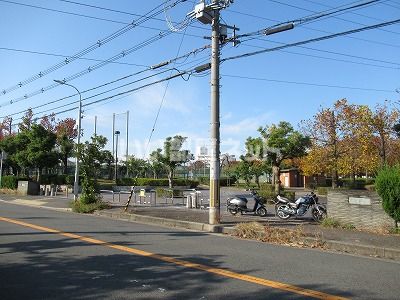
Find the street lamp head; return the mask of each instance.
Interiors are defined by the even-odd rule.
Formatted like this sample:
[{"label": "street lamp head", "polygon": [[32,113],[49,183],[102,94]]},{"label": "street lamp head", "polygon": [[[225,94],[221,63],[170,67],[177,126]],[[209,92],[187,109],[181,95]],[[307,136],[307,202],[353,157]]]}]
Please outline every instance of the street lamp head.
[{"label": "street lamp head", "polygon": [[65,82],[61,80],[58,80],[54,79],[53,81],[60,84],[65,84]]},{"label": "street lamp head", "polygon": [[119,135],[120,133],[120,131],[115,131],[114,133],[115,135]]}]

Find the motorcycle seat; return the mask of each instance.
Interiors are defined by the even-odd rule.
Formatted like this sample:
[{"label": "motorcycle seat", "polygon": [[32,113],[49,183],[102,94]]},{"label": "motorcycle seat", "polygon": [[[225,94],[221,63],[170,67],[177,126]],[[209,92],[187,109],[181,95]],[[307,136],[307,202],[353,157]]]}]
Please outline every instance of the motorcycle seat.
[{"label": "motorcycle seat", "polygon": [[245,197],[239,196],[234,197],[237,198],[245,202],[246,204],[248,201],[249,200]]}]

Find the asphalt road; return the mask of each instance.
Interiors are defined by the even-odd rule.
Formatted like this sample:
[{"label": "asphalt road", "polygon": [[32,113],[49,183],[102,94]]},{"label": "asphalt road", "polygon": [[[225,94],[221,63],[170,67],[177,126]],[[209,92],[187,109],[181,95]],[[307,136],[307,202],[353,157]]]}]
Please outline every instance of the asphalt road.
[{"label": "asphalt road", "polygon": [[309,249],[298,249],[210,234],[186,231],[114,220],[98,217],[0,203],[0,299],[229,299],[299,299],[339,297],[358,299],[399,299],[398,290],[400,279],[400,264],[392,261],[338,254]]}]

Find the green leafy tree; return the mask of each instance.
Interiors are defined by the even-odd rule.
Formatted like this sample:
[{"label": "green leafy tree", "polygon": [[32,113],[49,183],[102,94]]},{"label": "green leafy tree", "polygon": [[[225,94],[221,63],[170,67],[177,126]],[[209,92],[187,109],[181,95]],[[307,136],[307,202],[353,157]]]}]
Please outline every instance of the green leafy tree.
[{"label": "green leafy tree", "polygon": [[10,150],[10,160],[14,161],[24,172],[27,168],[33,168],[37,169],[37,180],[40,181],[40,176],[44,168],[53,168],[58,162],[58,155],[55,149],[56,136],[51,132],[47,131],[42,125],[32,124],[30,129],[25,129],[13,137],[10,137],[10,147],[6,147],[9,152]]},{"label": "green leafy tree", "polygon": [[394,219],[395,223],[395,227],[398,228],[398,222],[400,222],[400,165],[395,166],[387,166],[380,170],[377,175],[375,180],[375,184],[377,193],[381,196],[382,200],[382,205],[385,211],[388,215]]},{"label": "green leafy tree", "polygon": [[11,134],[13,135],[8,135],[4,137],[3,138],[0,142],[0,150],[3,150],[6,154],[7,152],[7,158],[4,162],[4,164],[12,169],[12,174],[18,174],[21,169],[21,168],[18,164],[16,157],[16,153],[17,154],[19,149],[23,149],[26,145],[21,143],[17,140],[17,135]]},{"label": "green leafy tree", "polygon": [[33,118],[33,112],[31,108],[29,108],[26,112],[24,116],[22,117],[22,121],[20,122],[18,127],[20,132],[27,131],[29,131],[31,128],[34,123],[35,125],[35,121]]},{"label": "green leafy tree", "polygon": [[249,187],[251,182],[252,176],[253,176],[251,168],[251,163],[250,161],[246,159],[246,157],[242,155],[241,157],[240,155],[240,160],[235,170],[234,171],[237,178],[240,178],[244,180],[246,184],[247,187]]},{"label": "green leafy tree", "polygon": [[80,198],[80,201],[85,204],[95,203],[101,199],[97,186],[97,179],[100,173],[101,165],[105,160],[107,156],[107,151],[103,150],[107,142],[107,138],[100,136],[95,135],[91,137],[91,141],[87,141],[84,143],[77,145],[77,151],[78,157],[80,161],[80,171],[83,177],[82,188],[82,194]]},{"label": "green leafy tree", "polygon": [[129,176],[134,177],[146,177],[147,170],[151,169],[150,168],[149,164],[146,160],[138,158],[131,156],[128,160],[124,162],[125,165],[128,171]]},{"label": "green leafy tree", "polygon": [[269,158],[272,164],[273,179],[275,186],[275,192],[279,194],[281,189],[280,174],[280,169],[282,161],[286,159],[291,159],[304,156],[308,147],[310,146],[310,141],[309,137],[303,135],[299,132],[294,130],[290,123],[283,121],[276,125],[274,123],[270,126],[260,127],[258,130],[264,139],[264,143],[262,151],[263,155]]},{"label": "green leafy tree", "polygon": [[58,121],[54,126],[54,131],[57,137],[56,141],[58,150],[59,151],[61,160],[63,164],[64,170],[63,169],[64,174],[67,174],[68,158],[74,156],[74,139],[77,138],[78,133],[77,129],[75,125],[76,123],[75,119],[68,118]]},{"label": "green leafy tree", "polygon": [[173,137],[167,137],[165,141],[163,150],[159,149],[153,151],[150,155],[150,160],[154,163],[158,163],[165,167],[168,173],[169,188],[173,188],[173,178],[176,167],[190,161],[193,157],[189,150],[182,150],[183,144],[187,138],[177,135]]},{"label": "green leafy tree", "polygon": [[259,179],[262,175],[271,173],[271,167],[270,160],[264,156],[264,150],[265,146],[262,138],[256,138],[248,137],[245,144],[246,150],[246,154],[245,158],[250,162],[250,172],[253,177],[254,175],[255,182],[259,188],[260,187],[260,183]]},{"label": "green leafy tree", "polygon": [[106,165],[107,169],[107,176],[108,180],[112,180],[113,176],[113,170],[112,165],[114,162],[114,158],[111,152],[112,151],[107,150],[103,150],[103,161]]}]

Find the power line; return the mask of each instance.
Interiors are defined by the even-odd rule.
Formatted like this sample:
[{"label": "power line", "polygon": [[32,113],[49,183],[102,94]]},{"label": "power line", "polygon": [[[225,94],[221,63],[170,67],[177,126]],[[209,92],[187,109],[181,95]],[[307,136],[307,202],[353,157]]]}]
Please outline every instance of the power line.
[{"label": "power line", "polygon": [[[356,8],[360,8],[364,6],[369,6],[372,4],[381,4],[379,3],[383,1],[381,0],[373,0],[375,1],[370,1],[359,4],[354,5],[347,9],[343,9],[341,12],[342,14],[351,8],[351,9]],[[269,1],[283,5],[296,8],[297,9],[305,11],[317,13],[316,11],[315,11],[294,5],[275,0],[269,0]],[[367,25],[363,23],[357,22],[343,18],[338,17],[336,16],[332,16],[333,18],[350,23],[364,26],[368,26]],[[378,29],[380,30],[391,33],[396,34],[400,34],[400,33],[383,29]],[[321,18],[324,18],[329,15],[334,14],[332,13],[324,15],[321,15]],[[317,21],[317,19],[313,19],[315,20],[311,20],[307,23],[311,23]],[[333,7],[322,4],[323,6],[332,8],[335,9]],[[350,11],[350,13],[354,13],[352,12]]]},{"label": "power line", "polygon": [[[400,63],[398,67],[396,67],[386,66],[368,63],[354,61],[341,59],[329,57],[320,56],[311,54],[303,53],[296,52],[284,50],[280,50],[280,52],[282,52],[297,55],[310,57],[334,61],[348,63],[362,65],[376,67],[388,69],[400,70]],[[266,49],[265,47],[257,46],[256,45],[244,44],[242,42],[242,45],[248,46],[250,47],[262,49]]]},{"label": "power line", "polygon": [[369,26],[342,32],[329,35],[311,39],[284,45],[272,48],[266,49],[234,56],[228,57],[220,60],[222,62],[240,58],[247,57],[263,53],[275,51],[291,47],[299,46],[310,43],[330,39],[355,33],[387,26],[399,23],[400,19],[394,20]]},{"label": "power line", "polygon": [[[152,66],[148,67],[145,69],[119,78],[105,83],[89,89],[82,91],[81,94],[83,94],[109,85],[129,78],[140,74],[150,70],[154,70],[160,68],[164,68],[170,64],[194,55],[194,56],[203,51],[211,47],[210,45],[205,45],[205,46],[197,48],[186,53],[169,60],[161,62]],[[75,96],[78,94],[74,94],[69,96],[57,99],[35,107],[30,108],[33,109],[39,108],[47,105],[56,103],[67,99]],[[21,110],[23,111],[16,112],[7,116],[13,116],[22,113],[26,112],[28,110]],[[171,68],[166,70],[171,72],[175,68]],[[96,95],[97,96],[105,93],[101,93]],[[192,63],[197,60],[190,62]],[[2,118],[7,117],[3,116]],[[108,92],[112,90],[106,91]]]},{"label": "power line", "polygon": [[[92,5],[75,1],[63,0],[59,0],[57,1],[73,4],[79,6],[87,7],[107,11],[118,13],[131,16],[139,17],[143,16],[142,15],[135,13],[124,11],[112,9],[104,7],[101,7],[96,5]],[[198,29],[207,30],[206,28],[199,26],[193,25],[188,26],[194,28]],[[153,17],[152,20],[160,21],[161,22],[165,22],[165,20],[161,18],[159,18]]]},{"label": "power line", "polygon": [[[68,82],[87,74],[108,64],[113,61],[115,61],[124,57],[158,40],[163,38],[171,33],[170,31],[164,31],[128,49],[123,51],[116,55],[104,61],[100,62],[72,75],[69,76],[63,79],[64,82]],[[0,104],[0,107],[4,107],[4,106],[13,104],[40,94],[42,94],[47,91],[59,86],[59,83],[54,83],[50,85],[25,95],[19,97]]]},{"label": "power line", "polygon": [[[347,38],[361,41],[376,44],[385,46],[389,47],[400,48],[400,45],[396,45],[388,43],[372,40],[358,37],[348,36],[344,36]],[[265,17],[256,15],[228,9],[227,12],[229,12],[246,16],[254,18],[256,18],[273,22],[279,22],[279,24],[285,23],[279,20],[267,18]],[[312,31],[319,32],[327,34],[333,34],[333,32],[328,31],[309,27],[307,26],[303,26],[303,24],[301,28]]]},{"label": "power line", "polygon": [[283,80],[272,79],[256,77],[251,77],[239,75],[227,74],[221,74],[222,76],[236,78],[251,80],[262,81],[274,82],[278,83],[291,84],[301,85],[314,86],[320,87],[335,88],[343,89],[358,90],[367,91],[380,92],[391,93],[395,93],[395,90],[378,89],[349,86],[331,85],[306,82],[291,81]]},{"label": "power line", "polygon": [[[191,68],[193,69],[183,71],[179,71],[176,73],[165,78],[152,82],[143,85],[132,89],[109,96],[81,105],[84,107],[92,105],[98,103],[120,96],[140,90],[144,88],[170,80],[185,75],[190,75],[195,72],[197,72],[196,68]],[[77,107],[72,108],[57,112],[53,114],[55,115],[71,111],[77,109]],[[44,112],[40,112],[33,114],[36,115]],[[64,107],[69,105],[72,103],[62,106]],[[77,104],[78,101],[73,102]],[[37,120],[41,118],[39,118],[34,119]]]},{"label": "power line", "polygon": [[[344,62],[377,67],[392,69],[400,69],[400,62],[395,62],[379,59],[354,55],[343,53],[333,51],[318,49],[310,47],[302,46],[296,46],[299,48],[319,52],[337,55],[347,57],[354,58],[374,62],[387,64],[391,66],[380,65],[362,62],[347,60],[340,59],[329,57],[319,56],[310,54],[294,52],[281,50],[283,52],[300,55],[319,58]],[[273,43],[281,45],[285,45],[285,43],[268,40],[260,38],[256,38],[256,40]],[[247,44],[242,42],[241,45],[249,46],[251,47],[263,49],[267,49],[267,48],[259,46]]]},{"label": "power line", "polygon": [[[91,52],[105,44],[124,34],[130,30],[143,23],[150,19],[150,18],[159,14],[164,10],[157,9],[165,3],[162,3],[152,9],[142,17],[135,21],[125,26],[104,38],[100,40],[70,57],[34,75],[8,88],[3,89],[0,93],[4,95],[19,88],[28,84],[66,65],[87,54]],[[178,0],[168,6],[173,7],[179,3],[186,0]],[[1,2],[12,3],[14,4],[18,2],[15,2],[5,0],[0,0]]]},{"label": "power line", "polygon": [[[66,55],[53,53],[36,51],[23,49],[10,48],[4,47],[0,47],[0,50],[6,51],[17,52],[32,54],[56,57],[68,57],[71,55]],[[131,63],[121,62],[109,62],[112,64],[125,65],[132,66],[147,67],[144,65]],[[90,58],[80,57],[79,60],[93,61],[100,62],[105,62],[106,60]]]},{"label": "power line", "polygon": [[[148,140],[145,150],[144,157],[146,156],[148,149],[150,143],[155,130],[160,113],[163,105],[169,85],[170,81],[167,81],[161,101],[157,111],[156,115]],[[180,42],[177,52],[176,57],[178,57],[181,50],[186,31],[186,28]],[[172,70],[171,73],[172,75]]]},{"label": "power line", "polygon": [[[377,21],[384,21],[383,19],[374,17],[359,13],[352,11],[351,10],[350,14],[359,16],[363,17]],[[314,4],[330,8],[334,8],[333,7],[328,5],[324,3],[317,2],[312,0],[302,0],[313,4]],[[383,2],[377,3],[381,5],[385,5],[387,4]],[[397,32],[392,32],[398,34],[400,34]]]},{"label": "power line", "polygon": [[[318,20],[322,18],[331,17],[336,17],[332,16],[350,10],[373,4],[382,0],[373,0],[361,3],[352,5],[351,6],[345,5],[346,7],[342,8],[343,5],[336,8],[333,8],[326,11],[321,12],[317,12],[306,9],[303,10],[309,11],[315,14],[308,16],[283,22],[277,24],[264,29],[249,33],[235,36],[238,38],[248,37],[256,35],[264,35],[266,31],[271,29],[282,25],[291,23],[300,25],[310,23]],[[278,1],[272,0],[268,1],[276,2],[281,4],[285,4]],[[287,4],[289,7],[293,5]],[[365,25],[364,23],[360,25]]]}]

